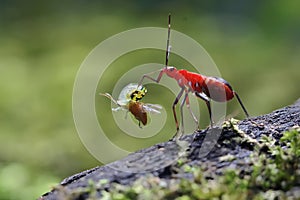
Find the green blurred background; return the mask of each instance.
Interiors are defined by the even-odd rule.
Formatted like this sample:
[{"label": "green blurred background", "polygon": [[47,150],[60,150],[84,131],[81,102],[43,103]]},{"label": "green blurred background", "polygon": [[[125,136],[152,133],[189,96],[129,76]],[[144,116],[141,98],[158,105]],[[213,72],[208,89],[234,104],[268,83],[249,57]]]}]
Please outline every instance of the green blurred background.
[{"label": "green blurred background", "polygon": [[[101,164],[90,155],[81,143],[76,131],[72,116],[72,89],[76,74],[83,60],[96,45],[110,36],[129,29],[147,26],[166,27],[167,16],[170,11],[173,17],[172,28],[184,33],[201,43],[215,61],[222,75],[240,94],[251,115],[258,115],[270,112],[274,109],[293,103],[299,96],[300,34],[300,1],[215,1],[193,1],[182,3],[178,1],[92,1],[87,2],[82,0],[68,1],[33,1],[16,2],[5,0],[0,0],[0,118],[0,199],[33,199],[44,193],[64,178],[78,172]],[[164,52],[152,52],[150,57],[145,50],[124,61],[127,66],[150,62],[164,62]],[[234,113],[241,110],[236,101],[228,104],[228,113]],[[171,58],[171,64],[180,68],[185,63]],[[111,80],[113,85],[114,77],[106,76],[107,80]],[[173,121],[169,121],[169,127],[174,128]],[[202,126],[207,126],[208,120],[204,121]],[[101,104],[109,105],[106,99]],[[107,85],[107,91],[113,88]],[[160,140],[165,141],[169,137],[165,137]]]}]

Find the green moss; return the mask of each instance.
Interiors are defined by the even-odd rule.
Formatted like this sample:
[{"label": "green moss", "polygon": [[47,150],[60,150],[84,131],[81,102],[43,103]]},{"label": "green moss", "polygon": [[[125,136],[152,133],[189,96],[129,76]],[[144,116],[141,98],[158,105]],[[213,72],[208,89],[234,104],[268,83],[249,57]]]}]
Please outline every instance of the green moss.
[{"label": "green moss", "polygon": [[275,140],[270,138],[266,140],[267,142],[268,150],[267,154],[263,154],[259,155],[253,159],[254,166],[253,169],[253,174],[252,185],[260,188],[264,190],[271,189],[279,189],[285,191],[290,189],[296,185],[300,185],[300,158],[299,160],[300,152],[300,131],[299,127],[298,127],[284,133],[282,137],[279,142],[279,145],[274,146]]},{"label": "green moss", "polygon": [[261,148],[261,144],[256,140],[252,138],[248,135],[244,133],[240,128],[239,130],[238,124],[239,120],[232,118],[224,122],[222,127],[226,129],[229,129],[236,133],[240,137],[239,139],[237,138],[233,139],[235,140],[239,143],[246,143],[250,145],[251,146],[256,147],[254,148],[259,149]]}]

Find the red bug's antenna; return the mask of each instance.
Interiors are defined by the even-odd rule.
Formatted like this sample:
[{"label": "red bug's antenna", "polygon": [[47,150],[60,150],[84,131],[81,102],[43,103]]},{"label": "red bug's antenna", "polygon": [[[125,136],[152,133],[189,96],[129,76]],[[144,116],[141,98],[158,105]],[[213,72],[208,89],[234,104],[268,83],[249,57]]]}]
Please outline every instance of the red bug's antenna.
[{"label": "red bug's antenna", "polygon": [[170,37],[171,21],[171,14],[169,14],[168,17],[168,32],[167,41],[166,56],[165,64],[165,68],[167,68],[168,64],[169,57],[170,53],[171,46],[169,45]]}]

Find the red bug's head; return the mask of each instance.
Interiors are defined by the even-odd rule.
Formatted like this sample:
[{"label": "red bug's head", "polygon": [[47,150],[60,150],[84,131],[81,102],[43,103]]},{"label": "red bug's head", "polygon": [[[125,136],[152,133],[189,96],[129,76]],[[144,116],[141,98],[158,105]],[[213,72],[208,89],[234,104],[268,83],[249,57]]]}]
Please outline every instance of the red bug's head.
[{"label": "red bug's head", "polygon": [[169,66],[166,67],[162,70],[170,77],[174,77],[177,73],[178,71],[175,67]]}]

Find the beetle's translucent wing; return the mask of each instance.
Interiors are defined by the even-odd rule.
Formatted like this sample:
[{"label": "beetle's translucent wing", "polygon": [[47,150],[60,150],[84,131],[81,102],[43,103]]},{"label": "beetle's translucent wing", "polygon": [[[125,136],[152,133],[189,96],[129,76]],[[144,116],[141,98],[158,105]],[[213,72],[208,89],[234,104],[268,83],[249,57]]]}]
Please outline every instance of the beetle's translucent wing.
[{"label": "beetle's translucent wing", "polygon": [[158,114],[162,113],[160,111],[162,108],[162,106],[158,104],[152,104],[146,103],[148,104],[143,104],[143,108],[146,110],[144,111],[155,114]]},{"label": "beetle's translucent wing", "polygon": [[121,106],[114,108],[112,108],[112,111],[116,112],[122,110],[127,110],[123,107],[119,107]]}]

